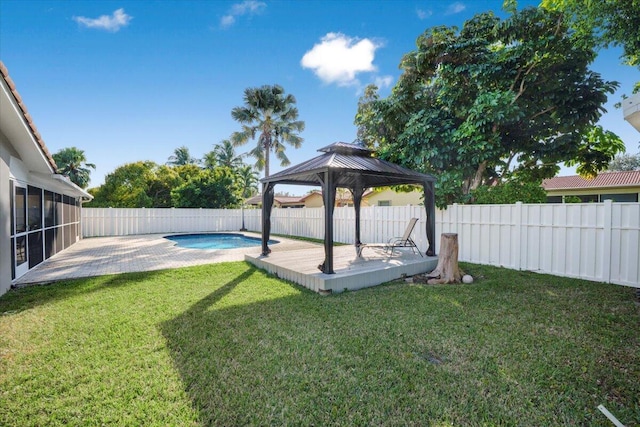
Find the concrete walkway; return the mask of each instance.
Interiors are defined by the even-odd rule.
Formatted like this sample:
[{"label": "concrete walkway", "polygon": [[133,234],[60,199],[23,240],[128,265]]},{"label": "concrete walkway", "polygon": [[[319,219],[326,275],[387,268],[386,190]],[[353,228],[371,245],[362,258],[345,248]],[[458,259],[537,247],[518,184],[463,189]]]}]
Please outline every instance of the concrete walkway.
[{"label": "concrete walkway", "polygon": [[[163,238],[166,234],[92,238],[83,239],[64,251],[55,255],[16,280],[13,284],[19,287],[30,284],[47,283],[69,279],[114,274],[177,268],[213,263],[244,260],[246,254],[259,255],[261,246],[248,248],[217,250],[188,249],[175,246],[175,243]],[[279,250],[292,250],[316,248],[320,245],[307,242],[273,237],[281,243],[270,246]],[[255,233],[242,233],[248,236],[261,237]]]}]

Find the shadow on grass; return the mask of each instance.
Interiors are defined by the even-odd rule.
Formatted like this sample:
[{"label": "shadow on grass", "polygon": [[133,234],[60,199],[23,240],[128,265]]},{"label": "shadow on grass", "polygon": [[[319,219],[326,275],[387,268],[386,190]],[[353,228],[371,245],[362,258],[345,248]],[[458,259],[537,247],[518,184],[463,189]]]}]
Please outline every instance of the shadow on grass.
[{"label": "shadow on grass", "polygon": [[[618,349],[601,331],[616,335],[632,310],[615,314],[610,323],[599,326],[600,310],[588,311],[603,287],[591,284],[576,285],[576,281],[562,280],[550,285],[550,277],[518,272],[502,274],[503,284],[486,283],[471,287],[394,285],[324,298],[305,291],[248,300],[242,298],[248,292],[255,294],[254,286],[291,287],[250,266],[245,271],[190,307],[187,311],[159,325],[176,369],[203,425],[428,425],[434,423],[516,425],[527,419],[535,425],[547,425],[570,420],[585,424],[597,423],[600,415],[595,408],[601,400],[627,415],[634,413],[632,397],[639,388],[621,374],[636,360],[637,337],[627,349]],[[610,381],[627,400],[617,406],[593,388],[593,381]],[[597,363],[602,357],[624,366],[614,371]],[[495,276],[497,269],[472,268],[478,275]],[[619,304],[619,296],[612,296],[604,306]],[[618,337],[627,340],[633,332],[625,329]],[[510,284],[522,277],[529,283]],[[584,300],[573,301],[575,295],[585,296]],[[605,288],[618,294],[615,287]]]},{"label": "shadow on grass", "polygon": [[[161,324],[160,328],[165,338],[175,366],[192,401],[203,425],[256,425],[281,424],[289,422],[306,424],[310,419],[323,419],[314,413],[328,397],[322,384],[309,385],[306,369],[316,370],[319,366],[315,360],[307,360],[310,356],[328,360],[331,335],[322,334],[331,322],[321,310],[323,298],[309,291],[274,278],[253,266],[248,265],[246,270],[199,301],[179,316]],[[284,289],[284,295],[270,295],[268,290],[254,302],[233,304],[218,304],[227,297],[231,300],[246,293],[253,286],[263,286]],[[306,330],[306,334],[299,333],[301,328]],[[317,377],[318,372],[313,372],[311,377]],[[307,421],[297,417],[305,415]],[[329,342],[321,343],[328,338]]]}]

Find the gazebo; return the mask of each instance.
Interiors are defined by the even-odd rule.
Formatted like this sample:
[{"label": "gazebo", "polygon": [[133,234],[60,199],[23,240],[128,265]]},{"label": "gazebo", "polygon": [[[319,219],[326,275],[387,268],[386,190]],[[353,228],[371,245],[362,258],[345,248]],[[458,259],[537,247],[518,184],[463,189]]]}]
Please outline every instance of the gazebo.
[{"label": "gazebo", "polygon": [[319,267],[323,273],[334,274],[333,263],[333,214],[337,188],[346,188],[352,192],[355,211],[355,246],[361,245],[360,236],[360,210],[363,193],[369,188],[406,184],[420,184],[424,190],[424,204],[426,211],[426,233],[428,244],[426,255],[435,256],[434,240],[435,236],[435,194],[434,189],[435,177],[407,169],[395,164],[373,157],[373,151],[357,144],[338,142],[318,150],[322,154],[298,165],[294,166],[262,179],[262,255],[267,256],[271,251],[268,245],[271,227],[271,212],[274,200],[274,188],[276,184],[292,184],[296,185],[321,186],[325,211],[325,236],[324,240],[325,260]]}]

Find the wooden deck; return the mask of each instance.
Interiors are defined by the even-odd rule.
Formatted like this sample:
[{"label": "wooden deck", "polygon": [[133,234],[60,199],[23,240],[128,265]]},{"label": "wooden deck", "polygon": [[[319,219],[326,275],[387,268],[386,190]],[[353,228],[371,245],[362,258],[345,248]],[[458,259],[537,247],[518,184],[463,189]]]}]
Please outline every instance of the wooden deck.
[{"label": "wooden deck", "polygon": [[335,274],[325,274],[319,271],[318,267],[324,260],[324,249],[321,245],[316,248],[280,251],[275,246],[270,256],[245,255],[245,260],[283,279],[292,281],[316,292],[324,294],[341,292],[345,290],[355,290],[378,285],[405,276],[410,276],[431,271],[437,266],[437,257],[425,257],[412,253],[410,249],[394,250],[393,255],[386,254],[379,248],[367,248],[363,251],[362,258],[357,258],[354,246],[340,246],[334,247],[334,268]]}]

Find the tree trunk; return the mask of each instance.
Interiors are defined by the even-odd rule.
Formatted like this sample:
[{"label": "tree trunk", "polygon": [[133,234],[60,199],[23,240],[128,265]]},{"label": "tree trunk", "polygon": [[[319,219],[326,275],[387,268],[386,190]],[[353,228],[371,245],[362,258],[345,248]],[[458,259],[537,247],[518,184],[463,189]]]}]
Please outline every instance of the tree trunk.
[{"label": "tree trunk", "polygon": [[266,147],[268,148],[265,148],[265,177],[264,175],[265,178],[269,177],[270,171],[270,147]]},{"label": "tree trunk", "polygon": [[460,283],[464,272],[458,267],[458,235],[454,233],[441,233],[441,240],[438,263],[436,269],[427,275],[428,281],[429,284]]}]

